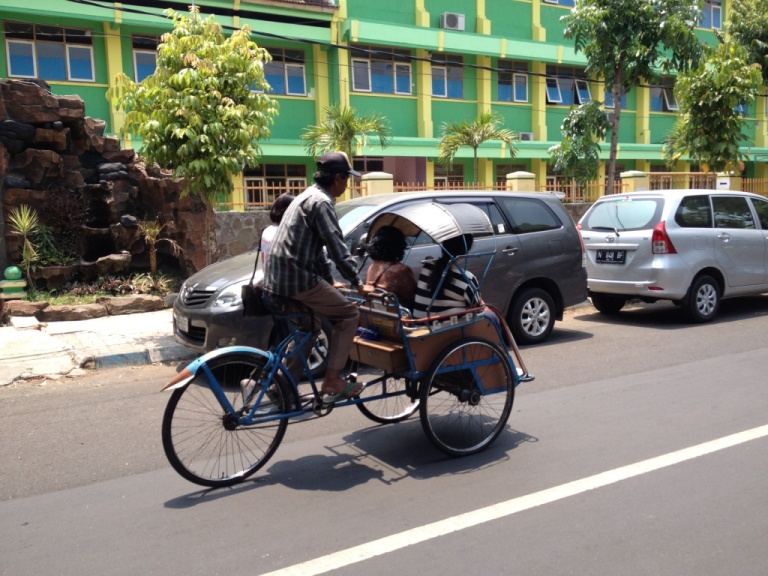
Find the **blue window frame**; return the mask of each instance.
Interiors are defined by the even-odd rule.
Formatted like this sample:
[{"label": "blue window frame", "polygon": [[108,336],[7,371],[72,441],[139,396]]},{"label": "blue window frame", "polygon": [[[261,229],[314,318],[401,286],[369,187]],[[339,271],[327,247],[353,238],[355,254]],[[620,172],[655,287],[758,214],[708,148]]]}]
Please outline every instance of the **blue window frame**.
[{"label": "blue window frame", "polygon": [[158,36],[147,36],[133,35],[132,42],[134,66],[134,81],[139,83],[155,72],[157,61],[157,50],[160,40]]},{"label": "blue window frame", "polygon": [[368,92],[386,94],[412,94],[410,51],[384,48],[376,48],[361,46],[353,49],[353,55],[351,59],[352,77],[352,90],[358,92]]},{"label": "blue window frame", "polygon": [[5,21],[4,26],[8,64],[8,75],[12,77],[35,78],[63,81],[95,81],[91,30]]},{"label": "blue window frame", "polygon": [[650,110],[656,112],[675,112],[679,109],[677,101],[674,94],[674,89],[675,79],[672,77],[662,77],[658,85],[650,87]]},{"label": "blue window frame", "polygon": [[721,1],[706,0],[702,8],[700,18],[700,27],[710,29],[721,29],[722,23],[722,6]]},{"label": "blue window frame", "polygon": [[463,98],[463,60],[461,56],[457,56],[441,54],[437,54],[432,56],[432,95],[436,97],[459,99]]},{"label": "blue window frame", "polygon": [[566,66],[548,65],[546,68],[546,77],[545,81],[546,87],[547,103],[557,105],[566,105],[581,104],[591,101],[591,94],[588,81],[585,73],[583,69]]},{"label": "blue window frame", "polygon": [[[612,91],[605,91],[604,106],[606,108],[611,108],[611,109],[615,108],[615,104],[613,95]],[[622,110],[627,108],[627,101],[626,97],[628,96],[624,93],[622,94],[620,99],[621,101],[620,107]]]},{"label": "blue window frame", "polygon": [[499,101],[506,102],[528,102],[528,65],[524,62],[500,60],[498,63],[498,84],[497,97]]},{"label": "blue window frame", "polygon": [[307,92],[305,72],[305,56],[303,51],[297,50],[265,47],[272,57],[272,61],[265,64],[264,69],[265,77],[272,89],[271,94],[277,95],[306,96]]}]

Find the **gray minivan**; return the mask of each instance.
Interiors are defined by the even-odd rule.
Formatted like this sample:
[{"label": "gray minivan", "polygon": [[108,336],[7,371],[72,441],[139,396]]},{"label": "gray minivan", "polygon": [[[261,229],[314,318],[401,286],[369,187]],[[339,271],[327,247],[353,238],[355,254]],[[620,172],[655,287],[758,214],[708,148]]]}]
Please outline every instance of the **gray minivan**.
[{"label": "gray minivan", "polygon": [[596,309],[605,314],[617,314],[629,300],[638,299],[647,302],[669,300],[684,307],[687,317],[694,322],[706,322],[715,317],[722,298],[768,293],[768,199],[754,194],[736,191],[692,190],[660,190],[607,196],[596,201],[580,220],[579,227],[586,247],[589,295]]},{"label": "gray minivan", "polygon": [[[556,319],[562,319],[564,308],[586,301],[586,273],[581,241],[572,218],[555,195],[546,193],[513,193],[488,191],[438,192],[436,191],[374,195],[337,203],[336,210],[346,242],[353,254],[365,240],[370,223],[382,210],[406,203],[430,201],[445,203],[470,203],[484,210],[493,224],[497,251],[482,287],[483,298],[506,316],[517,341],[522,344],[534,344],[544,341],[552,331]],[[174,335],[179,342],[201,353],[230,344],[264,345],[269,323],[260,318],[243,317],[240,287],[250,279],[255,253],[249,253],[210,265],[192,276],[184,283],[174,306]],[[415,239],[405,261],[418,274],[424,260],[439,257],[439,249],[426,234]],[[471,252],[486,252],[494,237],[476,238]],[[485,263],[478,257],[470,268],[479,278],[483,275]]]}]

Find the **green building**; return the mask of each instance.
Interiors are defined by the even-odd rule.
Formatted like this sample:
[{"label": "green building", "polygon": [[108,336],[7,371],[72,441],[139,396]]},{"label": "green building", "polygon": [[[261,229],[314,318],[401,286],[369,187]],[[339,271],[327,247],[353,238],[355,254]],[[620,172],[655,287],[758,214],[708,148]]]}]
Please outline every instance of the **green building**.
[{"label": "green building", "polygon": [[[360,171],[392,173],[395,184],[446,186],[472,182],[472,148],[461,149],[452,172],[445,172],[436,162],[439,125],[445,121],[474,120],[481,111],[494,110],[505,119],[505,127],[521,133],[515,159],[501,142],[485,142],[479,149],[479,181],[486,185],[504,183],[507,172],[533,172],[538,190],[559,180],[548,164],[548,148],[561,141],[560,126],[571,105],[590,99],[612,102],[604,83],[583,73],[587,61],[563,37],[561,19],[574,0],[402,0],[383,2],[363,0],[197,0],[202,15],[214,14],[224,27],[251,27],[255,41],[270,52],[274,60],[264,70],[281,107],[269,140],[260,143],[264,154],[260,165],[237,176],[234,204],[269,201],[277,187],[306,185],[315,169],[298,138],[307,126],[318,122],[326,105],[339,102],[350,105],[361,113],[380,112],[387,117],[395,135],[389,147],[358,150],[354,162]],[[139,81],[154,70],[155,51],[160,35],[172,27],[163,9],[188,10],[189,0],[128,0],[121,2],[94,0],[0,0],[2,37],[0,77],[45,79],[55,94],[77,94],[85,101],[87,115],[107,121],[107,133],[118,133],[122,114],[112,108],[104,95],[120,71]],[[675,121],[674,77],[629,92],[622,106],[617,171],[665,172],[660,142]],[[768,179],[768,160],[765,95],[744,111],[750,121],[752,146],[747,176]],[[728,8],[718,0],[706,0],[701,16],[701,38],[715,40],[711,28],[720,28]],[[680,173],[697,169],[680,161]],[[125,146],[140,149],[140,142],[124,142]]]}]

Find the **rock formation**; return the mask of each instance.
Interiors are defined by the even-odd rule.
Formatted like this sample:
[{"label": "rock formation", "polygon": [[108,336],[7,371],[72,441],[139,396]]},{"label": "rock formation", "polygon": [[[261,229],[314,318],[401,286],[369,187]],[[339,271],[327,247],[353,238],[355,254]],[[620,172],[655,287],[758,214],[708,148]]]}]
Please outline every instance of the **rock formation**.
[{"label": "rock formation", "polygon": [[92,277],[125,269],[143,271],[148,269],[147,246],[138,231],[139,221],[159,219],[161,223],[173,222],[174,226],[167,234],[184,249],[177,257],[160,242],[157,256],[163,265],[173,267],[186,276],[205,266],[204,236],[206,208],[200,200],[191,196],[181,198],[181,183],[168,172],[145,164],[132,149],[121,149],[118,137],[104,135],[105,122],[85,116],[84,102],[77,96],[55,96],[44,81],[21,81],[2,79],[0,83],[0,233],[0,270],[16,261],[21,238],[8,232],[7,213],[18,205],[27,204],[39,211],[63,190],[77,192],[84,204],[80,257],[74,271],[81,276]]}]

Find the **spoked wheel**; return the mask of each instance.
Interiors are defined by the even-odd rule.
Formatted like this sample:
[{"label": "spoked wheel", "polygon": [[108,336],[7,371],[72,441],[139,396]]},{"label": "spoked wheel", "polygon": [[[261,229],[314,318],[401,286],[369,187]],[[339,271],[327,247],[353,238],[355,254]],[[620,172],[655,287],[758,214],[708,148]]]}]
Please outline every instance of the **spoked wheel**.
[{"label": "spoked wheel", "polygon": [[[368,418],[378,423],[384,424],[400,422],[408,418],[418,410],[419,400],[404,393],[407,388],[407,380],[391,376],[379,383],[375,383],[365,387],[361,393],[360,398],[372,397],[387,394],[387,396],[379,399],[357,404],[358,409]],[[397,395],[388,396],[396,392]]]},{"label": "spoked wheel", "polygon": [[[237,417],[243,411],[243,389],[251,379],[258,381],[258,375],[266,361],[263,357],[238,354],[220,356],[206,364],[234,409],[236,414],[227,413],[214,395],[203,367],[199,369],[195,377],[188,385],[174,391],[165,410],[162,426],[163,447],[170,463],[179,474],[191,482],[210,487],[223,487],[241,482],[262,467],[274,453],[285,434],[288,419],[279,419],[247,426],[238,425]],[[286,413],[291,405],[290,385],[278,374],[256,408],[256,418]],[[254,401],[259,397],[260,386],[256,385],[253,393],[248,394]]]},{"label": "spoked wheel", "polygon": [[422,425],[427,436],[438,449],[452,456],[461,456],[476,453],[488,447],[502,431],[509,417],[514,399],[514,380],[506,354],[499,346],[487,341],[474,339],[464,339],[455,343],[438,356],[420,388],[420,414]]}]

